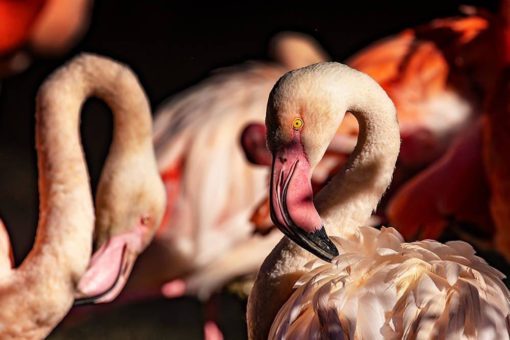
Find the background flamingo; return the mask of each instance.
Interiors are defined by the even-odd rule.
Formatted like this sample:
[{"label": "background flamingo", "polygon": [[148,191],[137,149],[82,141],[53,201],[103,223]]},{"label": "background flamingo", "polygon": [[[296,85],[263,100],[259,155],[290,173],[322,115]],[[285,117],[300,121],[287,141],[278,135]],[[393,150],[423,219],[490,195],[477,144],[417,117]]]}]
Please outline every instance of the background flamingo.
[{"label": "background flamingo", "polygon": [[[276,229],[268,235],[255,234],[250,216],[257,202],[263,197],[267,183],[267,170],[253,166],[247,162],[239,143],[239,138],[246,123],[255,119],[262,121],[269,91],[278,77],[292,67],[317,62],[328,58],[316,41],[304,34],[285,32],[276,36],[270,43],[270,53],[277,61],[269,63],[249,62],[240,66],[218,71],[215,75],[183,93],[168,100],[156,115],[154,137],[158,166],[167,191],[167,206],[163,220],[154,240],[138,261],[127,287],[121,298],[121,303],[137,301],[163,295],[173,298],[185,295],[195,295],[204,301],[231,280],[246,275],[254,274],[269,251],[274,247],[281,235]],[[204,331],[207,339],[217,339],[221,333],[214,323],[206,322]],[[107,310],[101,307],[89,307],[77,311],[67,322],[73,323],[85,313],[91,315],[94,311]],[[212,302],[206,309],[207,318],[217,319],[217,309]],[[239,293],[248,294],[243,287]]]},{"label": "background flamingo", "polygon": [[268,93],[277,78],[290,68],[324,60],[326,55],[314,40],[309,37],[298,33],[282,33],[274,38],[270,45],[272,54],[277,60],[273,63],[253,62],[221,71],[198,85],[172,98],[162,106],[156,116],[154,141],[160,170],[167,189],[168,197],[166,215],[153,243],[144,255],[132,279],[132,287],[160,287],[169,280],[184,277],[184,281],[172,281],[163,287],[163,294],[173,297],[185,294],[197,294],[200,298],[205,298],[232,278],[256,272],[266,254],[278,242],[278,233],[265,237],[253,234],[254,229],[249,219],[256,203],[264,196],[267,170],[251,166],[246,160],[238,140],[247,121],[262,120]]},{"label": "background flamingo", "polygon": [[484,122],[483,131],[485,144],[484,153],[484,162],[491,193],[490,200],[484,202],[489,202],[490,211],[493,217],[495,230],[494,241],[495,246],[506,258],[510,263],[510,217],[508,209],[510,201],[510,161],[507,150],[510,141],[507,135],[507,130],[510,126],[510,103],[509,99],[510,89],[510,69],[508,66],[503,72],[499,84],[499,90],[495,92],[493,100],[488,107],[488,111]]},{"label": "background flamingo", "polygon": [[[39,157],[40,222],[34,247],[19,268],[11,268],[12,261],[7,233],[0,222],[0,271],[3,275],[0,287],[0,297],[3,307],[0,313],[1,333],[3,338],[44,338],[71,308],[77,289],[97,300],[112,299],[124,285],[133,262],[150,240],[161,219],[165,198],[162,184],[157,172],[151,140],[151,121],[149,108],[144,94],[134,75],[126,68],[110,60],[85,54],[54,73],[41,88],[37,99],[36,124],[36,138]],[[94,226],[94,214],[87,170],[78,133],[80,109],[84,99],[93,95],[102,98],[113,108],[117,127],[111,149],[100,184],[95,235],[99,252],[93,258],[88,271]],[[98,270],[96,262],[107,256],[107,266],[102,266],[103,271]]]},{"label": "background flamingo", "polygon": [[[490,209],[489,201],[498,200],[498,190],[505,190],[503,172],[492,167],[505,165],[504,154],[499,152],[505,143],[503,136],[507,120],[504,113],[505,107],[505,78],[497,80],[508,61],[506,51],[508,44],[506,36],[508,10],[504,8],[509,4],[503,1],[500,15],[490,17],[489,26],[481,40],[460,56],[467,62],[463,66],[478,90],[479,112],[486,112],[481,120],[465,131],[442,158],[403,186],[392,199],[388,207],[388,215],[390,222],[398,228],[407,239],[426,237],[437,239],[454,233],[484,249],[492,250],[495,242],[497,250],[508,258],[508,248],[503,244],[507,234],[502,222],[496,222],[499,214]],[[486,45],[485,49],[495,50],[494,54],[481,53],[473,48],[482,45]]]},{"label": "background flamingo", "polygon": [[[274,157],[270,192],[272,217],[276,224],[293,242],[285,237],[264,262],[249,300],[248,315],[250,339],[350,338],[467,337],[509,338],[510,293],[502,281],[503,275],[474,254],[472,247],[460,241],[443,244],[430,240],[407,244],[395,229],[359,227],[369,217],[390,182],[399,151],[400,139],[395,109],[390,99],[374,80],[341,64],[323,63],[291,72],[282,77],[272,91],[267,111],[268,145]],[[346,111],[352,111],[360,123],[360,139],[344,170],[338,173],[314,200],[310,181],[311,173],[325,151]],[[316,258],[303,266],[311,257],[295,245],[297,244],[330,264]],[[325,230],[330,234],[339,236],[335,240],[340,252],[327,236]],[[294,123],[297,119],[301,122],[297,128]]]},{"label": "background flamingo", "polygon": [[63,0],[34,0],[20,1],[0,0],[0,76],[20,72],[30,64],[30,56],[24,48],[28,46],[35,54],[50,55],[60,54],[70,49],[75,42],[82,36],[88,24],[92,0],[67,1]]}]

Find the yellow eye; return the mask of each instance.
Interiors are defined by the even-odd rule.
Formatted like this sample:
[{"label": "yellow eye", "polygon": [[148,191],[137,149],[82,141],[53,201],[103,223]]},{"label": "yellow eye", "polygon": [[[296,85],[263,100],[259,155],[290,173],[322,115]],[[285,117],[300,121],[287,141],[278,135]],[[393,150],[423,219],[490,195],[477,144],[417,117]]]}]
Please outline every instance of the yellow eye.
[{"label": "yellow eye", "polygon": [[303,127],[304,123],[302,119],[300,118],[295,118],[293,121],[293,127],[295,130],[299,130]]}]

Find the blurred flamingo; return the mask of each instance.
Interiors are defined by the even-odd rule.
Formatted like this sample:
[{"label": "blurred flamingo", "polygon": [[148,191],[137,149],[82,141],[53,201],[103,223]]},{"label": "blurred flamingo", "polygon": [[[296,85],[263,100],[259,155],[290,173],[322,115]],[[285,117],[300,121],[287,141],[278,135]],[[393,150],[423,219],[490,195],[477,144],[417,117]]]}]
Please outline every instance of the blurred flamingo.
[{"label": "blurred flamingo", "polygon": [[[507,236],[505,222],[496,220],[502,217],[501,209],[494,208],[501,200],[504,190],[504,166],[505,162],[502,150],[505,145],[504,129],[508,120],[505,115],[507,96],[505,79],[497,81],[509,60],[508,23],[503,14],[508,15],[508,2],[502,2],[501,16],[492,16],[489,27],[476,43],[459,56],[463,61],[462,66],[469,76],[472,84],[476,84],[480,103],[478,110],[486,112],[478,122],[464,132],[441,159],[404,185],[391,200],[387,210],[390,223],[398,228],[407,239],[427,237],[437,239],[447,232],[452,232],[482,248],[491,249],[495,243],[497,249],[509,259],[509,252],[504,240]],[[485,50],[490,49],[493,53],[482,53],[476,48],[486,44]]]},{"label": "blurred flamingo", "polygon": [[0,0],[0,76],[19,72],[28,66],[30,59],[29,54],[22,49],[28,45],[32,51],[38,54],[49,55],[60,54],[68,50],[83,33],[88,24],[92,0],[76,0],[72,1],[62,0],[26,0],[22,1]]},{"label": "blurred flamingo", "polygon": [[[443,244],[431,240],[409,243],[393,228],[360,227],[370,216],[390,182],[399,151],[400,139],[395,107],[382,88],[371,78],[342,64],[322,63],[288,73],[280,79],[271,93],[267,111],[268,145],[274,155],[270,189],[272,218],[280,230],[287,235],[264,261],[248,303],[248,326],[250,339],[346,339],[473,338],[510,339],[510,293],[502,281],[503,275],[477,256],[469,244],[459,241]],[[360,138],[345,167],[314,198],[310,182],[311,173],[320,160],[346,111],[352,111],[360,123]],[[336,236],[333,243],[326,233]],[[313,260],[305,250],[317,256]]]},{"label": "blurred flamingo", "polygon": [[504,28],[500,37],[503,42],[504,49],[502,54],[506,67],[501,73],[501,77],[496,86],[493,97],[488,102],[483,128],[485,146],[484,151],[484,162],[491,192],[490,207],[496,230],[494,240],[497,248],[510,262],[510,216],[508,207],[510,206],[510,159],[508,155],[510,140],[507,133],[510,126],[510,24],[510,1],[503,1],[501,11],[504,24]]},{"label": "blurred flamingo", "polygon": [[410,240],[424,238],[439,239],[447,227],[460,236],[482,248],[487,248],[490,244],[491,236],[493,232],[493,222],[488,207],[485,203],[490,199],[490,193],[483,168],[481,122],[479,122],[468,129],[450,148],[444,156],[405,184],[390,201],[387,210],[388,219],[398,228],[405,238]]},{"label": "blurred flamingo", "polygon": [[[151,118],[148,102],[136,78],[130,70],[110,60],[90,55],[82,55],[57,71],[42,86],[37,97],[36,126],[36,141],[39,160],[40,218],[34,247],[19,268],[12,268],[12,255],[6,230],[0,222],[0,272],[2,279],[0,286],[0,299],[2,307],[0,314],[0,337],[5,338],[28,339],[44,338],[68,312],[76,295],[97,301],[112,300],[124,284],[137,254],[148,244],[162,217],[165,197],[163,185],[157,171],[152,143]],[[99,185],[97,200],[97,221],[94,229],[94,212],[88,175],[78,133],[80,107],[88,96],[99,96],[112,107],[116,126],[112,144]],[[97,253],[91,258],[93,230],[95,234]]]},{"label": "blurred flamingo", "polygon": [[508,153],[510,142],[507,129],[510,128],[510,66],[502,73],[502,77],[499,83],[499,90],[495,92],[494,99],[488,107],[488,111],[484,121],[484,158],[486,171],[491,193],[490,200],[486,200],[481,202],[484,206],[488,203],[493,217],[495,230],[494,235],[494,244],[499,252],[510,262],[510,214],[509,210],[510,204],[510,160]]},{"label": "blurred flamingo", "polygon": [[346,64],[370,75],[385,89],[397,106],[402,139],[402,148],[398,162],[404,166],[418,168],[431,162],[444,152],[451,139],[470,119],[473,112],[470,93],[460,89],[455,82],[454,69],[438,42],[445,38],[451,44],[462,46],[476,38],[487,25],[484,18],[473,16],[465,18],[459,18],[436,20],[426,25],[404,31],[396,36],[385,39],[370,46],[347,60]]},{"label": "blurred flamingo", "polygon": [[219,71],[210,78],[174,97],[164,104],[156,115],[154,139],[159,168],[166,186],[168,196],[166,213],[154,241],[141,258],[129,284],[131,292],[161,288],[164,295],[172,297],[188,294],[204,299],[231,279],[256,272],[266,255],[274,246],[279,238],[279,231],[267,236],[253,235],[254,228],[249,219],[255,205],[265,194],[267,183],[267,170],[252,166],[246,159],[239,143],[242,130],[249,121],[262,121],[269,92],[275,81],[287,70],[328,59],[326,55],[315,41],[306,35],[288,32],[277,35],[272,41],[270,47],[276,62],[269,63],[253,62]]}]

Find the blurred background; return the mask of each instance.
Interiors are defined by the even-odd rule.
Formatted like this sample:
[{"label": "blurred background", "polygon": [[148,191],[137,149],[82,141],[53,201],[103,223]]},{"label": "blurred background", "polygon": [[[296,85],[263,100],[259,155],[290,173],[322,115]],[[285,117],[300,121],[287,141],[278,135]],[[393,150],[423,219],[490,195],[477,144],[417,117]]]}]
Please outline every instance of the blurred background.
[{"label": "blurred background", "polygon": [[[497,11],[499,1],[422,1],[410,2],[388,1],[356,1],[347,3],[343,1],[280,1],[275,3],[251,2],[242,5],[233,1],[205,5],[189,2],[117,0],[101,0],[93,3],[88,29],[71,49],[57,56],[36,58],[25,71],[5,77],[0,84],[0,216],[8,228],[14,249],[16,263],[20,263],[32,246],[38,215],[36,156],[34,146],[34,100],[38,87],[51,72],[75,55],[85,51],[108,56],[129,65],[138,76],[148,95],[151,105],[155,109],[167,98],[206,78],[215,69],[254,60],[268,60],[267,47],[272,36],[279,32],[288,30],[306,33],[315,38],[335,61],[342,61],[374,41],[435,19],[459,15],[459,5],[471,5]],[[157,338],[163,334],[169,339],[201,339],[204,307],[194,298],[181,298],[170,300],[159,299],[112,311],[75,328],[58,329],[51,338],[101,338],[142,339]],[[111,139],[112,120],[104,103],[92,99],[85,104],[81,132],[94,189]],[[244,323],[244,300],[225,292],[217,297],[221,302],[218,319],[226,339],[242,339],[246,333]],[[502,259],[495,255],[491,263],[504,270],[508,269]]]}]

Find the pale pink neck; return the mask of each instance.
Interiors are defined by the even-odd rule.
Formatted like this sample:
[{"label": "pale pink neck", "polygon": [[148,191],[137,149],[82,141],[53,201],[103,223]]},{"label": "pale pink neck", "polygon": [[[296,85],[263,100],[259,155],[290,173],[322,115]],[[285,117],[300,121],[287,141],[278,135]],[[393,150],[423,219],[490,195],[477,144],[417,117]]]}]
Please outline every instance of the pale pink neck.
[{"label": "pale pink neck", "polygon": [[355,232],[357,227],[366,223],[390,183],[399,151],[400,143],[399,127],[394,106],[392,102],[386,94],[372,79],[359,74],[343,84],[339,84],[339,91],[346,96],[344,107],[338,108],[338,115],[342,118],[346,111],[352,112],[358,121],[360,129],[357,144],[345,167],[336,174],[328,184],[315,196],[315,204],[329,234],[333,236],[343,236]]},{"label": "pale pink neck", "polygon": [[[11,337],[44,338],[59,321],[64,317],[71,307],[77,282],[86,270],[91,254],[94,219],[94,212],[88,175],[79,136],[80,111],[83,102],[90,96],[96,96],[104,100],[112,109],[115,119],[115,130],[111,148],[106,164],[111,164],[134,149],[151,145],[151,123],[149,109],[145,96],[135,77],[129,70],[110,60],[90,55],[84,55],[74,59],[68,66],[60,69],[51,76],[41,88],[37,98],[36,129],[36,142],[38,157],[40,204],[40,213],[35,245],[22,265],[1,280],[0,304],[5,308],[0,308],[0,337]],[[115,168],[111,166],[106,176],[112,176]]]},{"label": "pale pink neck", "polygon": [[78,280],[88,264],[91,250],[94,221],[94,212],[87,170],[79,135],[80,113],[82,104],[88,97],[95,96],[104,100],[112,109],[115,126],[112,145],[106,164],[110,163],[125,154],[151,143],[151,123],[148,104],[146,98],[133,74],[126,69],[110,60],[89,55],[84,55],[74,60],[70,65],[59,70],[52,75],[41,88],[37,100],[36,127],[36,140],[38,155],[40,202],[40,215],[35,246],[19,270],[31,270],[33,263],[48,268],[47,275],[58,272],[71,274],[73,281]]},{"label": "pale pink neck", "polygon": [[[314,202],[329,236],[347,236],[357,231],[358,227],[366,222],[390,182],[398,154],[400,143],[399,129],[394,105],[381,87],[371,78],[347,67],[336,63],[317,66],[312,70],[318,70],[315,78],[321,77],[321,87],[332,90],[329,98],[318,96],[320,103],[309,103],[310,108],[324,106],[324,101],[333,104],[334,114],[327,120],[323,122],[321,134],[315,137],[321,141],[311,158],[315,160],[323,156],[329,142],[347,111],[353,112],[360,125],[360,132],[356,147],[350,157],[346,167],[335,175],[331,182],[316,195]],[[312,259],[312,255],[285,237],[265,260],[258,275],[248,306],[248,313],[250,336],[255,339],[266,339],[271,325],[278,311],[290,295],[295,282],[306,268],[305,264]],[[307,91],[313,95],[315,89],[306,87]]]}]

